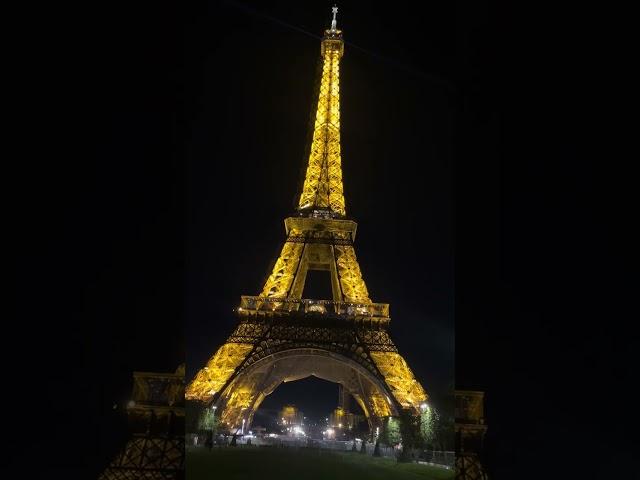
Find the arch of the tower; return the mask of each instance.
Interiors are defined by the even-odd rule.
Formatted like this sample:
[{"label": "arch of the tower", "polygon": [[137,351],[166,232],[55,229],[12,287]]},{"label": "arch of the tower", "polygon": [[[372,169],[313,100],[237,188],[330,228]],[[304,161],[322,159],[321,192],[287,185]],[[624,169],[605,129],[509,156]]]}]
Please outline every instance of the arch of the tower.
[{"label": "arch of the tower", "polygon": [[215,401],[221,420],[226,428],[233,430],[241,427],[243,419],[246,426],[250,425],[254,414],[264,399],[284,382],[300,380],[313,375],[319,378],[342,385],[353,397],[362,409],[371,429],[381,425],[383,417],[399,414],[392,396],[384,382],[370,371],[351,359],[334,352],[313,348],[298,348],[276,352],[263,358],[238,374]]}]

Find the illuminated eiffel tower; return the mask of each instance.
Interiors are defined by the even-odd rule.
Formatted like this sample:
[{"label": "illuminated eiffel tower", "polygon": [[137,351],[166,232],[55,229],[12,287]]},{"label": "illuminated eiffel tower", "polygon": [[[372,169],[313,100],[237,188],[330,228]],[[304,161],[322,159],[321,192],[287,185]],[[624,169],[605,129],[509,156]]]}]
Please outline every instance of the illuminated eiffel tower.
[{"label": "illuminated eiffel tower", "polygon": [[[261,402],[283,382],[297,380],[313,375],[339,384],[352,395],[365,414],[372,429],[380,425],[384,417],[398,415],[403,408],[418,413],[427,396],[389,336],[389,304],[372,303],[356,258],[354,245],[357,223],[346,217],[342,179],[340,142],[339,69],[344,47],[341,30],[336,29],[337,8],[333,8],[332,28],[325,30],[321,45],[322,67],[313,134],[304,183],[295,215],[285,219],[286,241],[271,273],[258,296],[243,296],[236,312],[240,322],[231,335],[186,388],[186,398],[217,407],[217,414],[224,428],[232,431],[248,427]],[[312,270],[330,271],[333,299],[314,300],[302,298],[307,273]]]}]

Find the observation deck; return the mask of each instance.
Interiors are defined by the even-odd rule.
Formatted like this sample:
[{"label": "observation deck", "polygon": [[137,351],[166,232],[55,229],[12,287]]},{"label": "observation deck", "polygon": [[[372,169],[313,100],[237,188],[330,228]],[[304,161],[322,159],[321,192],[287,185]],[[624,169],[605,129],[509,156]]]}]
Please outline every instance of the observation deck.
[{"label": "observation deck", "polygon": [[247,316],[258,315],[293,315],[316,316],[330,318],[339,318],[347,320],[369,320],[387,324],[390,320],[389,315],[389,304],[381,303],[356,303],[327,300],[249,296],[242,296],[240,305],[237,309],[238,314]]}]

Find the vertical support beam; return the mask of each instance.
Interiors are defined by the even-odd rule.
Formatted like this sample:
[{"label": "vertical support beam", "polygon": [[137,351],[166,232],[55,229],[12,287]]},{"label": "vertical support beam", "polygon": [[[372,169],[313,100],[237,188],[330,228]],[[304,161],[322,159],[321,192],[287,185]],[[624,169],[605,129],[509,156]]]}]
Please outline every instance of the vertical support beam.
[{"label": "vertical support beam", "polygon": [[345,301],[344,293],[343,293],[338,270],[336,256],[335,248],[332,244],[331,247],[332,261],[330,264],[332,287],[333,300],[337,302]]}]

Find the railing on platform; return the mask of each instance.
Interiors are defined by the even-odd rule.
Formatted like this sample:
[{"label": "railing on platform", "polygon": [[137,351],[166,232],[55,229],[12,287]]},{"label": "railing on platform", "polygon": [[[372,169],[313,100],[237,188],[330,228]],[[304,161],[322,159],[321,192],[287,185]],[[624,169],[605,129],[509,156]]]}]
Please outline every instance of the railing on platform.
[{"label": "railing on platform", "polygon": [[284,298],[249,296],[242,296],[240,305],[237,311],[253,311],[297,313],[327,315],[350,317],[376,317],[389,318],[389,304],[375,303],[362,303],[340,302],[329,300],[299,299],[295,298]]},{"label": "railing on platform", "polygon": [[181,374],[142,372],[134,372],[133,377],[134,377],[132,397],[132,402],[128,408],[150,406],[184,407],[184,378]]}]

